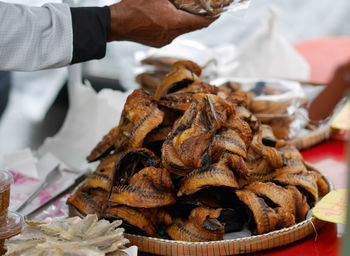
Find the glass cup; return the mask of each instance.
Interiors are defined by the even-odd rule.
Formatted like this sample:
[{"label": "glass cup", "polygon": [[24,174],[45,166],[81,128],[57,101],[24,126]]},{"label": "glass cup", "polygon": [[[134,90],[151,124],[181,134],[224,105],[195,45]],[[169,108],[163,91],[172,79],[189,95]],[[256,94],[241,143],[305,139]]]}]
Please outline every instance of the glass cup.
[{"label": "glass cup", "polygon": [[19,234],[22,230],[24,223],[24,219],[22,215],[18,213],[14,212],[8,211],[8,215],[6,221],[4,225],[0,225],[0,255],[1,255],[5,254],[6,250],[4,247],[5,241],[7,239]]},{"label": "glass cup", "polygon": [[7,221],[7,214],[9,206],[10,200],[10,187],[13,181],[13,178],[10,172],[2,170],[0,170],[0,226],[3,226]]}]

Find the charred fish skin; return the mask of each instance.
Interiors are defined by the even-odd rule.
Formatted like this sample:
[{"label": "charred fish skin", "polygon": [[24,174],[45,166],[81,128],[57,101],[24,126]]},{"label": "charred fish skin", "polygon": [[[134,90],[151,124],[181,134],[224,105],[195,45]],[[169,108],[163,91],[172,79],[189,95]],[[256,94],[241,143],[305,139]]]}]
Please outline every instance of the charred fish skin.
[{"label": "charred fish skin", "polygon": [[82,185],[81,190],[86,191],[93,189],[98,189],[103,191],[109,194],[109,192],[113,184],[113,175],[111,178],[111,176],[107,174],[103,174],[94,172],[89,175],[88,178],[84,184]]},{"label": "charred fish skin", "polygon": [[175,219],[172,225],[167,228],[167,233],[171,239],[175,240],[195,242],[200,242],[209,241],[222,240],[224,232],[224,227],[217,219],[220,215],[221,209],[210,209],[206,207],[197,207],[191,211],[190,215],[187,220]]},{"label": "charred fish skin", "polygon": [[137,207],[152,208],[172,204],[176,202],[176,198],[174,190],[174,186],[171,179],[170,174],[166,169],[160,168],[150,167],[146,167],[131,177],[127,185],[117,185],[113,187],[112,192],[109,199],[110,204],[119,204]]},{"label": "charred fish skin", "polygon": [[162,148],[162,156],[161,160],[164,167],[173,173],[180,176],[184,176],[188,174],[190,170],[189,170],[185,168],[184,164],[178,155],[175,149],[172,144],[171,140],[168,139],[163,143]]},{"label": "charred fish skin", "polygon": [[[214,148],[214,150],[218,150],[222,149],[221,151],[227,150],[228,151],[246,158],[247,150],[247,149],[244,142],[241,138],[235,131],[231,130],[224,130],[226,131],[221,131],[219,134],[215,135],[212,144],[212,148]],[[220,148],[218,149],[215,148]]]},{"label": "charred fish skin", "polygon": [[172,131],[168,136],[162,148],[162,162],[165,167],[170,167],[170,170],[179,175],[187,174],[191,170],[198,168],[205,168],[210,162],[209,155],[207,152],[210,142],[217,128],[217,121],[210,105],[210,99],[203,94],[200,101],[197,100],[193,102],[191,106],[175,124]]},{"label": "charred fish skin", "polygon": [[293,203],[295,206],[296,210],[296,214],[295,216],[296,222],[300,222],[304,220],[305,220],[308,210],[309,212],[310,207],[307,202],[306,196],[301,193],[296,187],[292,185],[288,185],[287,187],[286,185],[286,189],[291,192],[292,195],[294,200],[293,199]]},{"label": "charred fish skin", "polygon": [[171,216],[168,211],[163,208],[141,208],[140,211],[151,220],[151,222],[155,224],[156,225],[164,224],[165,225],[171,225],[173,221]]},{"label": "charred fish skin", "polygon": [[170,193],[174,193],[175,188],[174,187],[170,174],[168,170],[164,168],[148,167],[146,167],[136,174],[132,176],[129,182],[130,185],[139,186],[143,188],[147,188],[151,186],[158,190],[162,192]]},{"label": "charred fish skin", "polygon": [[320,173],[316,171],[310,171],[315,177],[316,178],[316,182],[318,189],[318,193],[320,197],[324,196],[325,195],[329,192],[329,186],[328,184]]},{"label": "charred fish skin", "polygon": [[197,231],[193,224],[191,223],[188,224],[183,221],[180,219],[176,219],[173,224],[169,227],[168,227],[166,231],[170,238],[174,240],[180,241],[201,242],[205,241],[206,242],[211,241],[210,239],[204,236],[200,236]]},{"label": "charred fish skin", "polygon": [[116,141],[117,130],[117,126],[111,129],[108,134],[103,137],[102,141],[100,141],[97,145],[91,152],[87,158],[88,162],[92,162],[97,160],[99,159],[110,152],[110,151],[114,149],[114,145]]},{"label": "charred fish skin", "polygon": [[236,194],[241,201],[252,211],[254,218],[256,224],[257,230],[256,229],[257,234],[263,234],[275,230],[277,224],[278,224],[279,220],[278,216],[273,209],[267,206],[263,199],[259,197],[249,190],[244,189],[242,190],[236,191]]},{"label": "charred fish skin", "polygon": [[264,136],[264,127],[262,126],[259,131],[253,138],[253,139],[252,143],[250,147],[258,154],[268,161],[270,165],[274,168],[280,168],[282,167],[286,164],[282,155],[277,149],[273,147],[265,146],[262,141],[262,140]]},{"label": "charred fish skin", "polygon": [[95,171],[89,175],[87,179],[80,188],[80,189],[85,191],[88,190],[95,189],[99,189],[104,190],[108,195],[112,187],[115,175],[115,166],[116,162],[118,162],[121,156],[121,153],[116,153],[107,156],[101,159],[100,163],[97,167]]},{"label": "charred fish skin", "polygon": [[268,198],[273,202],[283,209],[287,210],[289,212],[294,215],[296,214],[296,210],[295,205],[291,204],[292,200],[293,202],[293,197],[291,193],[287,190],[286,189],[271,182],[254,182],[245,187],[247,189],[255,193],[256,194],[264,196]]},{"label": "charred fish skin", "polygon": [[244,141],[246,148],[248,148],[252,140],[253,136],[253,132],[247,122],[241,119],[236,115],[233,115],[229,117],[224,126],[229,129],[231,129],[235,131],[239,134],[243,141]]},{"label": "charred fish skin", "polygon": [[[121,219],[128,224],[132,225],[132,226],[136,227],[142,231],[147,235],[153,237],[157,236],[156,228],[155,226],[150,219],[146,216],[138,209],[131,207],[121,205],[117,205],[115,206],[109,205],[104,215],[105,218],[114,220],[115,219]],[[129,229],[131,228],[126,226],[127,230],[131,230]],[[125,223],[123,226],[125,227]]]},{"label": "charred fish skin", "polygon": [[95,214],[99,217],[101,216],[105,209],[107,204],[106,198],[92,195],[87,192],[79,191],[78,189],[78,191],[68,198],[67,203],[73,206],[80,212],[85,215],[90,214]]},{"label": "charred fish skin", "polygon": [[128,185],[126,186],[115,186],[109,199],[111,203],[121,204],[130,206],[139,207],[150,208],[163,206],[175,203],[177,198],[173,194],[156,191],[148,190],[139,187],[135,187]]},{"label": "charred fish skin", "polygon": [[153,152],[146,148],[138,148],[126,151],[122,153],[119,159],[115,164],[114,168],[115,176],[113,183],[115,185],[119,184],[120,185],[124,185],[128,183],[130,178],[135,174],[144,168],[152,166],[155,167],[159,165],[159,160]]},{"label": "charred fish skin", "polygon": [[159,126],[163,120],[164,113],[158,109],[157,105],[153,101],[153,97],[144,91],[139,89],[134,91],[131,95],[129,95],[125,104],[120,120],[116,133],[116,138],[114,146],[117,152],[128,150],[136,148],[141,147],[144,140],[148,133]]},{"label": "charred fish skin", "polygon": [[164,117],[162,122],[157,128],[153,130],[148,134],[147,135],[143,143],[142,147],[150,149],[153,153],[155,153],[160,159],[161,157],[161,148],[163,144],[167,138],[168,135],[171,131],[174,123],[181,117],[183,113],[164,107],[160,107],[160,110],[164,113]]},{"label": "charred fish skin", "polygon": [[105,157],[101,160],[95,172],[91,173],[88,177],[67,200],[67,203],[73,206],[78,209],[81,213],[85,214],[97,214],[98,217],[100,217],[106,207],[106,201],[108,201],[109,196],[113,183],[115,173],[114,168],[115,163],[120,159],[121,154],[113,154]]},{"label": "charred fish skin", "polygon": [[305,194],[307,197],[309,205],[313,206],[318,200],[318,191],[317,182],[315,177],[313,173],[303,174],[292,174],[286,173],[280,175],[276,177],[274,177],[273,181],[276,182],[287,185],[294,185],[305,192]]},{"label": "charred fish skin", "polygon": [[[184,81],[181,82],[184,88],[179,90],[172,93],[169,93],[163,96],[158,100],[155,101],[160,105],[168,108],[174,110],[182,111],[186,111],[190,107],[193,100],[195,100],[195,95],[203,93],[208,94],[217,94],[217,89],[216,87],[206,83],[199,80],[189,81],[191,80],[185,80],[190,83],[184,85]],[[176,85],[173,86],[176,88]]]},{"label": "charred fish skin", "polygon": [[236,179],[233,173],[225,168],[220,168],[213,165],[208,169],[203,171],[201,170],[196,170],[192,171],[189,175],[183,178],[182,182],[177,195],[179,196],[186,195],[190,195],[200,190],[201,188],[211,186],[226,186],[235,188],[239,187]]},{"label": "charred fish skin", "polygon": [[295,204],[292,203],[294,198],[291,192],[287,190],[282,187],[270,182],[263,183],[261,182],[256,182],[244,187],[253,192],[260,197],[264,199],[268,206],[274,209],[277,215],[279,220],[276,225],[276,229],[284,228],[289,227],[295,224],[295,219],[296,211]]},{"label": "charred fish skin", "polygon": [[169,92],[175,87],[180,84],[183,86],[180,87],[185,87],[193,82],[193,81],[198,80],[201,73],[201,68],[195,63],[191,61],[178,61],[173,64],[171,72],[166,75],[165,78],[158,87],[155,92],[154,97],[155,100],[159,100]]}]

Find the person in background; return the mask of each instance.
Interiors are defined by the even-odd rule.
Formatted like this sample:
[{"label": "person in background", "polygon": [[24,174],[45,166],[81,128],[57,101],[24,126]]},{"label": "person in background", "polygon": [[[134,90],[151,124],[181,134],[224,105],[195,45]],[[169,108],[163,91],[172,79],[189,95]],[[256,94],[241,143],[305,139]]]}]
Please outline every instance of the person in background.
[{"label": "person in background", "polygon": [[[209,26],[216,19],[198,16],[176,9],[174,5],[167,0],[154,0],[150,1],[138,0],[124,0],[119,3],[103,7],[84,7],[70,8],[67,4],[53,3],[46,4],[40,7],[31,7],[24,5],[0,2],[0,71],[32,71],[62,67],[94,59],[102,59],[105,55],[107,42],[116,41],[130,41],[154,47],[161,47],[168,44],[175,38],[180,35]],[[9,74],[4,72],[0,76],[0,118],[7,101]]]},{"label": "person in background", "polygon": [[309,112],[309,117],[311,121],[320,121],[325,119],[332,114],[335,107],[346,94],[350,89],[350,61],[348,63],[339,67],[336,71],[331,81],[311,103],[308,110]]},{"label": "person in background", "polygon": [[150,1],[138,0],[124,0],[119,3],[103,7],[85,7],[71,8],[66,4],[46,4],[41,7],[30,7],[22,5],[0,2],[0,70],[10,70],[29,71],[60,67],[93,59],[99,59],[105,56],[106,49],[106,43],[110,41],[131,41],[154,47],[160,47],[170,43],[173,39],[182,34],[209,26],[216,19],[198,16],[176,9],[174,5],[167,0],[154,0]]}]

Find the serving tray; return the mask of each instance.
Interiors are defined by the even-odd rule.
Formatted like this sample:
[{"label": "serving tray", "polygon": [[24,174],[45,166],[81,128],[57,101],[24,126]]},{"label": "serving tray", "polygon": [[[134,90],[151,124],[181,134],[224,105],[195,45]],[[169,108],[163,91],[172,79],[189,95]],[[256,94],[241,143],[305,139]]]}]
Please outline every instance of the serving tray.
[{"label": "serving tray", "polygon": [[198,255],[196,256],[205,255],[209,256],[220,255],[236,255],[255,252],[274,248],[292,243],[301,239],[313,233],[324,225],[325,222],[312,217],[291,227],[271,232],[265,234],[236,239],[224,240],[208,242],[188,242],[168,240],[129,234],[125,234],[125,237],[130,240],[130,244],[138,246],[139,251],[152,254],[161,255]]},{"label": "serving tray", "polygon": [[[314,217],[310,217],[305,220],[297,224],[290,227],[281,229],[260,235],[256,235],[233,239],[205,242],[190,242],[169,240],[125,233],[124,235],[130,242],[129,246],[136,245],[139,251],[155,255],[179,256],[188,255],[205,256],[224,255],[236,255],[255,252],[274,248],[289,244],[302,239],[316,232],[327,222],[325,222]],[[81,213],[73,206],[69,205],[69,215],[83,217]],[[324,179],[327,183],[331,192],[335,188],[328,178],[321,174]],[[307,169],[316,171],[320,173],[316,168],[309,163],[305,162]]]}]

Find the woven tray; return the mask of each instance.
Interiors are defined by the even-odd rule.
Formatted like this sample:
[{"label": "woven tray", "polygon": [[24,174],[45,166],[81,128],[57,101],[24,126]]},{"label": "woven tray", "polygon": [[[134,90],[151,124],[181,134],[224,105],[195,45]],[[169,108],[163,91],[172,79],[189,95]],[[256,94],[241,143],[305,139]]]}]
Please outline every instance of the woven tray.
[{"label": "woven tray", "polygon": [[205,255],[209,256],[218,255],[235,255],[260,251],[289,244],[299,240],[313,233],[324,225],[324,222],[313,217],[289,228],[271,232],[266,234],[237,239],[225,240],[209,242],[186,242],[169,240],[126,234],[125,235],[132,245],[138,246],[139,251],[159,255],[198,255],[196,256]]},{"label": "woven tray", "polygon": [[[291,227],[278,230],[264,234],[235,239],[206,242],[189,242],[169,240],[130,234],[125,233],[125,237],[130,240],[130,246],[134,245],[138,246],[138,250],[141,252],[157,255],[170,255],[174,256],[191,255],[195,255],[199,256],[204,255],[208,256],[219,255],[235,255],[255,252],[274,248],[289,244],[304,238],[314,233],[323,226],[326,222],[312,217]],[[70,216],[79,216],[84,217],[74,207],[69,206]],[[322,175],[329,186],[330,191],[333,190],[333,185],[326,177]],[[308,163],[305,163],[308,169],[318,171],[315,167]]]},{"label": "woven tray", "polygon": [[302,137],[292,140],[293,143],[298,150],[302,150],[316,145],[330,138],[332,131],[332,129],[330,125],[326,125],[328,126],[323,127],[311,132],[308,134]]}]

